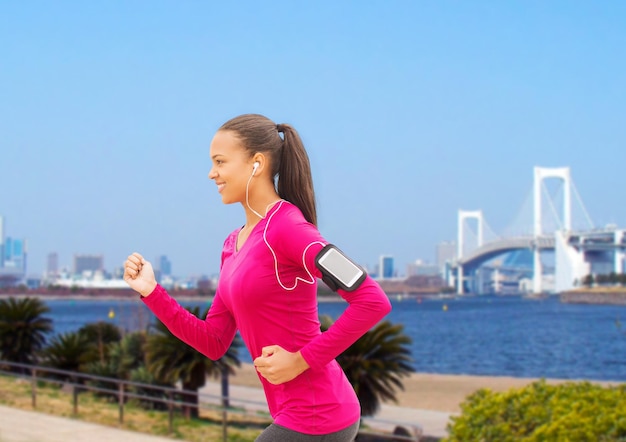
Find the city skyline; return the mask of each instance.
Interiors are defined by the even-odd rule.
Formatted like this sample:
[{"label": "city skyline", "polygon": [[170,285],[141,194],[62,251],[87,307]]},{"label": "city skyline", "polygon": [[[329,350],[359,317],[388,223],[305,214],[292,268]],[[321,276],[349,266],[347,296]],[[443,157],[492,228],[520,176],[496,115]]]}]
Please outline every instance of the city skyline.
[{"label": "city skyline", "polygon": [[504,231],[531,192],[533,166],[570,167],[580,195],[596,225],[626,225],[626,208],[617,203],[625,191],[611,183],[626,160],[624,58],[626,4],[614,1],[592,4],[581,2],[458,3],[370,2],[317,2],[315,6],[273,2],[273,8],[246,2],[236,10],[225,4],[182,4],[158,0],[147,8],[139,3],[62,1],[49,4],[8,3],[2,6],[3,68],[0,72],[3,96],[0,106],[0,128],[3,134],[0,208],[12,237],[28,239],[28,272],[42,273],[49,252],[58,252],[61,266],[75,253],[103,254],[108,268],[120,264],[135,250],[152,260],[163,254],[170,258],[177,274],[217,274],[221,249],[225,236],[244,222],[240,206],[223,206],[209,174],[208,146],[216,129],[230,117],[247,112],[260,112],[279,122],[291,123],[299,131],[310,154],[318,202],[320,232],[362,265],[372,268],[382,254],[393,256],[398,270],[419,259],[434,262],[437,243],[455,240],[458,209],[482,210],[492,229]]},{"label": "city skyline", "polygon": [[[18,258],[23,264],[21,268],[25,270],[23,277],[31,279],[36,278],[48,279],[58,277],[62,275],[72,275],[76,276],[83,275],[86,271],[92,275],[97,272],[110,275],[118,273],[124,264],[105,264],[106,257],[102,254],[92,253],[72,253],[70,263],[60,261],[58,252],[53,251],[46,254],[46,264],[42,272],[33,272],[29,270],[27,263],[27,254],[26,239],[17,239],[6,236],[3,227],[5,223],[5,217],[0,214],[0,268],[5,267],[4,263],[5,259]],[[377,265],[366,269],[370,274],[385,279],[400,277],[405,277],[421,273],[426,270],[435,274],[441,273],[445,262],[440,259],[440,247],[455,243],[444,243],[437,245],[438,263],[433,263],[419,259],[410,263],[406,263],[406,271],[402,273],[392,255],[379,255]],[[175,274],[172,270],[172,263],[166,255],[161,254],[152,259],[145,257],[152,262],[155,270],[159,275],[174,276],[178,278],[197,277],[216,277],[218,273],[209,274],[205,273],[193,275],[185,274]],[[7,244],[10,250],[13,243],[18,244],[19,254],[7,252]],[[454,259],[448,250],[444,255],[446,260]],[[438,267],[438,271],[432,271],[433,267]]]},{"label": "city skyline", "polygon": [[[3,227],[6,223],[6,217],[0,214],[0,257],[4,260],[4,250],[6,243],[17,242],[19,249],[23,251],[23,266],[25,270],[24,277],[31,278],[46,277],[53,273],[62,273],[78,275],[82,273],[81,265],[77,264],[77,260],[96,260],[99,264],[99,270],[108,273],[113,273],[123,266],[123,261],[119,263],[105,263],[106,257],[101,253],[91,253],[77,252],[71,253],[70,262],[65,262],[59,258],[59,253],[55,251],[48,252],[45,256],[45,264],[42,270],[31,270],[28,259],[27,246],[27,239],[16,239],[9,236],[5,237]],[[415,268],[437,266],[441,272],[445,263],[440,260],[440,249],[442,245],[454,244],[454,241],[445,241],[436,245],[435,253],[437,257],[436,262],[419,258],[407,263],[398,264],[392,255],[379,254],[373,266],[366,265],[365,267],[370,274],[377,275],[385,279],[390,278],[411,276]],[[153,258],[145,256],[153,265],[156,271],[161,271],[164,266],[167,270],[165,275],[174,275],[171,270],[172,264],[167,255],[160,254]],[[218,275],[219,271],[210,273],[206,271],[194,274],[177,274],[174,276],[182,278],[207,276],[214,277]],[[445,257],[449,260],[453,258],[448,252]],[[4,267],[4,261],[0,259],[0,268]],[[405,271],[399,270],[405,267]]]}]

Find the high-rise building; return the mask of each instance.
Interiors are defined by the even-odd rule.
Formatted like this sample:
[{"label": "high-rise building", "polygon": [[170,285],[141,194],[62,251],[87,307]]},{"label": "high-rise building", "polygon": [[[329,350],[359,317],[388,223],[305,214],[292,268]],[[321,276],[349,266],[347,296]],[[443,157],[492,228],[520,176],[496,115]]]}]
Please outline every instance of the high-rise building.
[{"label": "high-rise building", "polygon": [[170,260],[164,255],[162,255],[157,258],[158,267],[157,270],[159,271],[161,276],[171,276],[172,272],[172,268]]},{"label": "high-rise building", "polygon": [[5,240],[4,225],[4,217],[0,215],[0,268],[4,267],[4,258],[5,254],[4,247]]},{"label": "high-rise building", "polygon": [[12,253],[12,240],[10,237],[6,237],[4,241],[4,254],[3,258],[4,262],[9,261]]},{"label": "high-rise building", "polygon": [[379,262],[379,279],[387,279],[395,277],[394,270],[394,261],[392,256],[381,255]]},{"label": "high-rise building", "polygon": [[26,240],[16,239],[9,237],[5,237],[4,245],[3,268],[10,268],[23,273],[26,269]]},{"label": "high-rise building", "polygon": [[421,260],[417,260],[413,263],[409,263],[407,266],[407,277],[422,275],[430,276],[435,275],[440,275],[440,270],[437,265],[428,263]]},{"label": "high-rise building", "polygon": [[74,267],[73,269],[75,274],[81,274],[84,272],[91,272],[104,271],[103,255],[88,255],[74,254]]},{"label": "high-rise building", "polygon": [[48,277],[52,276],[56,276],[59,274],[58,261],[58,254],[55,252],[53,252],[48,254],[47,259],[46,274]]},{"label": "high-rise building", "polygon": [[446,241],[438,244],[436,248],[436,263],[442,275],[444,273],[446,268],[446,264],[454,261],[456,257],[457,253],[457,247],[456,242],[452,241]]},{"label": "high-rise building", "polygon": [[18,283],[23,279],[26,272],[26,259],[27,253],[25,240],[17,239],[13,239],[5,236],[5,222],[4,217],[0,216],[0,287],[9,287]]}]

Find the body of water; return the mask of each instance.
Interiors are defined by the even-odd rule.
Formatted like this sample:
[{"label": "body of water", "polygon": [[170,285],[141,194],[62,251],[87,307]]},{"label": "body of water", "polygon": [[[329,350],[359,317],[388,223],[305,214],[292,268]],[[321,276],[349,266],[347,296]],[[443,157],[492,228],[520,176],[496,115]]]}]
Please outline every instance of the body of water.
[{"label": "body of water", "polygon": [[[447,299],[393,299],[393,311],[386,318],[392,322],[404,324],[406,334],[412,338],[411,350],[416,371],[429,373],[600,380],[626,381],[626,306],[563,304],[555,297],[539,300],[532,300],[519,297],[498,297],[484,296]],[[55,333],[76,330],[86,323],[101,321],[111,322],[126,330],[144,327],[155,317],[137,298],[125,301],[91,300],[48,300]],[[337,318],[346,306],[344,302],[321,302],[319,308],[320,314],[327,314]],[[200,305],[202,310],[208,307],[208,303],[186,302],[185,306]],[[242,361],[251,362],[248,352],[243,348],[241,352]]]}]

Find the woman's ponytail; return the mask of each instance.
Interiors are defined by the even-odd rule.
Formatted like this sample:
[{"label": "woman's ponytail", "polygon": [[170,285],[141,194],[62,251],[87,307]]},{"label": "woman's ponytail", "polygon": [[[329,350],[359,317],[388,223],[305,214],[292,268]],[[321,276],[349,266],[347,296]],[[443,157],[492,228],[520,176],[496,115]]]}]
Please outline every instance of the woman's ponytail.
[{"label": "woman's ponytail", "polygon": [[317,217],[315,199],[311,169],[309,159],[300,137],[295,129],[287,124],[278,124],[277,127],[278,132],[283,134],[283,144],[281,149],[278,173],[277,186],[277,191],[280,197],[296,205],[302,212],[306,220],[317,226]]}]

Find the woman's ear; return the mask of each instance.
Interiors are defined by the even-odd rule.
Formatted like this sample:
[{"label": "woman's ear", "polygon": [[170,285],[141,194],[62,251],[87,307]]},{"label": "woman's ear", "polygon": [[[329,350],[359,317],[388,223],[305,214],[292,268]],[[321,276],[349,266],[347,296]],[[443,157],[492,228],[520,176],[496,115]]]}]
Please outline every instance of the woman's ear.
[{"label": "woman's ear", "polygon": [[253,156],[253,175],[257,175],[259,174],[263,171],[266,164],[266,160],[265,155],[261,154],[263,153],[258,153]]}]

